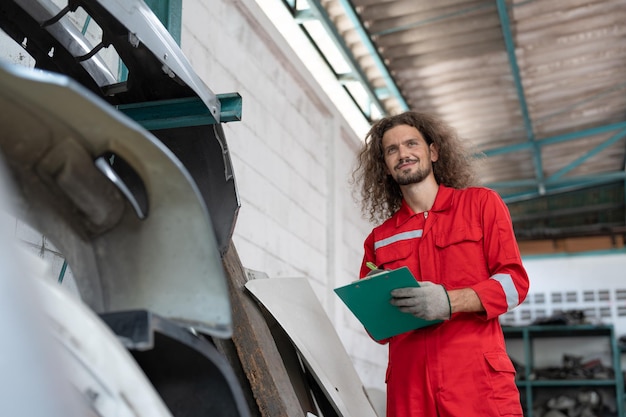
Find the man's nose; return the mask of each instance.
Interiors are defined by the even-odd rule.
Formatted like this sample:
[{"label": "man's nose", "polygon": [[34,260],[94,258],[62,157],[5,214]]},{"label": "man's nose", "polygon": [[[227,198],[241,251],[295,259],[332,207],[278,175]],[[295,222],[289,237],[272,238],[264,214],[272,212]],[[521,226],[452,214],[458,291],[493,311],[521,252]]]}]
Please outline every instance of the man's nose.
[{"label": "man's nose", "polygon": [[399,148],[399,157],[400,159],[404,159],[410,157],[409,147],[402,145]]}]

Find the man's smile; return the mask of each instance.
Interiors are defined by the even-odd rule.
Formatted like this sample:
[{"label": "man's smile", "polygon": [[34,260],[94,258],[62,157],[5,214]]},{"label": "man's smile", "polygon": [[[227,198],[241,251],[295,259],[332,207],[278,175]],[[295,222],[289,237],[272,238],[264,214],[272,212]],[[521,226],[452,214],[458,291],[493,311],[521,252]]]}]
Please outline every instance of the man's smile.
[{"label": "man's smile", "polygon": [[400,170],[404,168],[419,162],[419,159],[403,159],[396,165],[394,169],[396,170]]}]

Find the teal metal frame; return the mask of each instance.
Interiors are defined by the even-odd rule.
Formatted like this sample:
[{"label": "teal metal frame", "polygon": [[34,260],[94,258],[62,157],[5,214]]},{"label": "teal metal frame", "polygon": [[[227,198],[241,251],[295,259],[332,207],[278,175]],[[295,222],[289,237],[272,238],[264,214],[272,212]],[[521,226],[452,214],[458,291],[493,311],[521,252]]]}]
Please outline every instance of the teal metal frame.
[{"label": "teal metal frame", "polygon": [[180,46],[181,39],[182,17],[182,0],[144,0],[147,6],[151,8],[154,13],[168,30],[168,31]]},{"label": "teal metal frame", "polygon": [[[198,97],[186,98],[138,103],[117,106],[118,110],[137,122],[148,130],[156,130],[181,127],[197,126],[218,123],[205,104]],[[227,94],[218,94],[217,97],[221,104],[220,117],[220,122],[240,121],[242,112],[242,98],[237,92]]]},{"label": "teal metal frame", "polygon": [[[604,184],[622,179],[626,180],[626,172],[622,170],[608,173],[564,178],[565,174],[579,166],[585,161],[626,137],[626,122],[621,122],[561,135],[538,140],[532,144],[528,142],[488,150],[483,153],[487,156],[491,156],[534,149],[558,143],[578,140],[590,136],[614,132],[612,136],[553,174],[543,179],[544,189],[544,194],[580,189],[588,186]],[[537,179],[523,179],[520,180],[496,182],[485,184],[491,188],[498,190],[519,187],[533,187],[536,183]],[[512,202],[523,199],[528,199],[542,195],[538,191],[528,192],[503,194],[503,199],[507,202]]]},{"label": "teal metal frame", "polygon": [[[116,106],[119,110],[148,130],[152,130],[213,124],[219,123],[199,98],[183,98],[181,99],[167,100]],[[180,45],[181,39],[182,15],[182,0],[144,0],[167,29],[176,42]],[[240,121],[242,113],[242,97],[237,93],[217,94],[221,105],[220,114],[220,122]],[[120,75],[121,80],[126,78],[128,72],[121,62]]]},{"label": "teal metal frame", "polygon": [[[171,35],[178,45],[180,45],[181,39],[182,15],[182,0],[144,0],[146,4],[153,12]],[[128,76],[128,69],[120,59],[119,63],[118,74],[118,81],[126,81]],[[89,21],[87,21],[84,29],[85,31]]]},{"label": "teal metal frame", "polygon": [[513,76],[520,108],[522,114],[527,140],[533,150],[533,158],[535,170],[535,178],[539,196],[545,193],[544,177],[540,150],[535,137],[534,131],[527,104],[523,84],[522,86],[521,76],[515,52],[515,46],[511,29],[507,6],[505,0],[497,0],[497,7],[510,67]]}]

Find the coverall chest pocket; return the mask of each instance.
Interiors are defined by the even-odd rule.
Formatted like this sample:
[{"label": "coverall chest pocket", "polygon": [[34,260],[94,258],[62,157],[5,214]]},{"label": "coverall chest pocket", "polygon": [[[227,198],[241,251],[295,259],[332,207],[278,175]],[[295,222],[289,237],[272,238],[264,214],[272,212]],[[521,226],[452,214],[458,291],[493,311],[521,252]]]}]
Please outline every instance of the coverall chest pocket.
[{"label": "coverall chest pocket", "polygon": [[411,256],[415,249],[413,244],[408,241],[401,241],[381,247],[381,248],[376,249],[376,262],[379,268],[388,270],[395,269],[406,266],[412,269],[411,262],[416,262]]},{"label": "coverall chest pocket", "polygon": [[465,227],[451,230],[445,233],[440,233],[435,236],[435,242],[437,262],[443,278],[447,284],[447,289],[462,287],[474,284],[488,276],[483,248],[483,234],[481,228],[477,226],[466,225]]}]

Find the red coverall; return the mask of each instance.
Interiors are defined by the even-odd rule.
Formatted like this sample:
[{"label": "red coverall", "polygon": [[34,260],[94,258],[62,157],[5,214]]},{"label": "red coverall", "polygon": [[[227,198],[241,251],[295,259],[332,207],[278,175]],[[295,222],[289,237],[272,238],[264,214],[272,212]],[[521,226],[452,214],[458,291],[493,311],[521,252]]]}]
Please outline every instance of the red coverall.
[{"label": "red coverall", "polygon": [[486,311],[482,313],[456,313],[443,323],[399,335],[379,342],[389,344],[389,360],[386,377],[387,389],[387,417],[497,417],[522,415],[519,393],[514,380],[515,370],[507,354],[498,316],[518,306],[526,297],[529,285],[528,276],[522,264],[507,207],[495,191],[479,187],[457,190],[440,185],[433,207],[429,212],[416,214],[406,203],[388,220],[374,229],[365,241],[365,252],[361,273],[363,278],[369,270],[364,263],[371,261],[384,270],[407,266],[418,280],[441,284],[448,290],[470,287],[476,292]]}]

